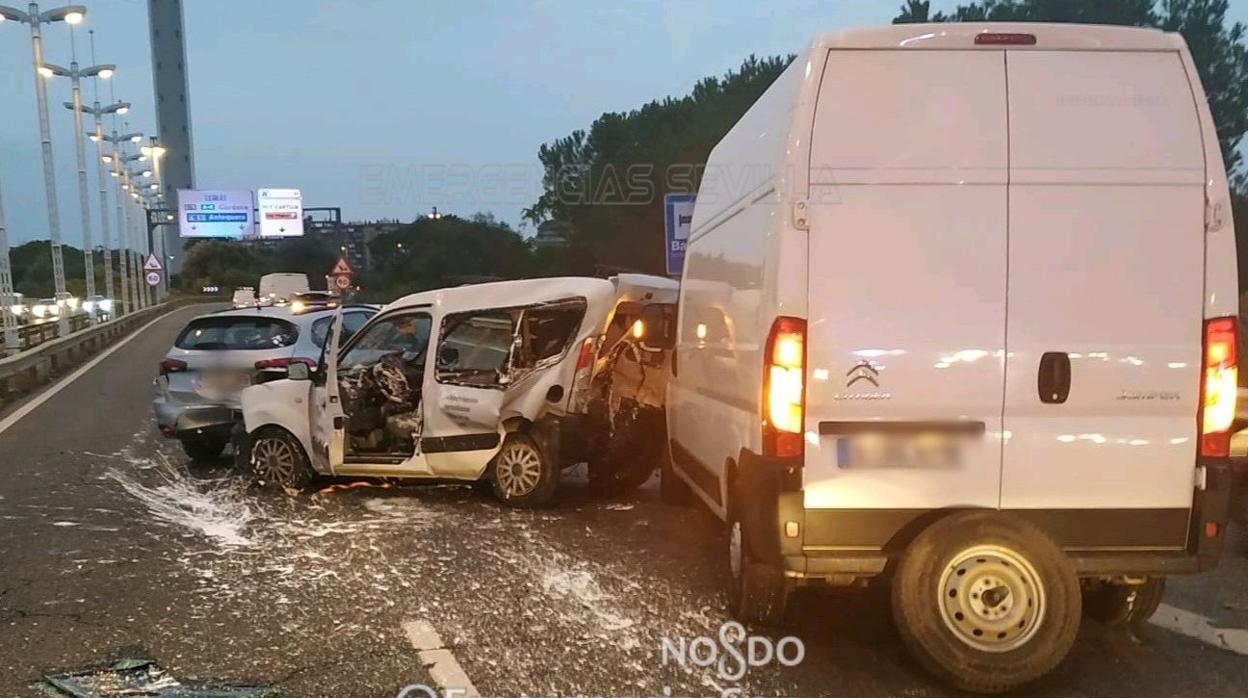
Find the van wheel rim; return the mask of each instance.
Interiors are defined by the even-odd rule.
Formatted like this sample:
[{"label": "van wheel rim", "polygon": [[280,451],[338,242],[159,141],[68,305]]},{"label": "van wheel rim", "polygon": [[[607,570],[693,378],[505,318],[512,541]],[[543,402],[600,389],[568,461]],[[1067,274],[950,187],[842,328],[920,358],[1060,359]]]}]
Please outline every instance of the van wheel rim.
[{"label": "van wheel rim", "polygon": [[998,546],[976,546],[962,551],[954,556],[943,572],[938,589],[937,604],[946,627],[963,643],[979,651],[994,653],[1011,651],[1029,642],[1039,629],[1045,614],[1045,590],[1039,575],[1026,559],[1012,550]]},{"label": "van wheel rim", "polygon": [[292,482],[295,472],[295,455],[293,449],[285,441],[273,438],[259,440],[252,449],[252,462],[257,475],[263,480],[284,484]]},{"label": "van wheel rim", "polygon": [[508,497],[524,496],[534,491],[540,482],[542,471],[541,459],[535,449],[526,444],[513,444],[503,449],[496,466],[496,478],[503,493]]}]

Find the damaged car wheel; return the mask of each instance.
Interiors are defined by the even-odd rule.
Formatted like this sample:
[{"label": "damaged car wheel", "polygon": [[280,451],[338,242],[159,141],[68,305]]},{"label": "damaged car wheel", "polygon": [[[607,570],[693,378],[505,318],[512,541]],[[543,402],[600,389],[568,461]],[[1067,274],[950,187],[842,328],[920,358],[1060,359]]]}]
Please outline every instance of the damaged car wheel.
[{"label": "damaged car wheel", "polygon": [[248,451],[248,462],[255,481],[263,489],[278,491],[301,490],[309,485],[314,475],[307,457],[302,447],[292,435],[279,427],[265,427],[256,431],[249,440]]},{"label": "damaged car wheel", "polygon": [[489,479],[496,497],[509,506],[521,508],[535,508],[545,505],[553,498],[558,482],[558,472],[533,439],[528,435],[519,432],[508,434],[501,449],[491,462]]}]

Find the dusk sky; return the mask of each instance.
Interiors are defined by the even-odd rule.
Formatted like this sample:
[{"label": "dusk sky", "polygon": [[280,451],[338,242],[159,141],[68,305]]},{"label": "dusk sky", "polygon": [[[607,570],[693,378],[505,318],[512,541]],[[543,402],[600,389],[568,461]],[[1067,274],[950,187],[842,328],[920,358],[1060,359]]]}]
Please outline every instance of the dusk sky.
[{"label": "dusk sky", "polygon": [[[728,71],[750,54],[764,56],[796,52],[818,31],[890,22],[902,0],[639,1],[606,3],[578,0],[415,2],[411,0],[186,0],[186,27],[197,184],[201,188],[293,187],[303,189],[306,206],[341,206],[346,219],[393,217],[408,220],[431,207],[463,215],[485,210],[514,225],[540,192],[539,145],[585,127],[605,111],[629,110],[658,97],[686,94],[699,78]],[[28,28],[7,21],[0,25],[0,184],[11,244],[46,237],[46,220]],[[80,65],[90,64],[87,29],[96,29],[97,63],[117,63],[116,96],[135,105],[126,117],[132,130],[155,132],[146,0],[81,0],[89,7],[86,21],[76,31]],[[81,245],[72,114],[60,105],[70,97],[68,79],[49,83],[53,135],[64,242]],[[61,24],[44,28],[47,60],[69,66],[69,28]],[[1248,22],[1248,0],[1232,0],[1232,18]],[[933,8],[948,9],[956,2],[936,0]],[[101,102],[108,103],[108,86],[101,81]],[[94,193],[94,163],[88,170]]]}]

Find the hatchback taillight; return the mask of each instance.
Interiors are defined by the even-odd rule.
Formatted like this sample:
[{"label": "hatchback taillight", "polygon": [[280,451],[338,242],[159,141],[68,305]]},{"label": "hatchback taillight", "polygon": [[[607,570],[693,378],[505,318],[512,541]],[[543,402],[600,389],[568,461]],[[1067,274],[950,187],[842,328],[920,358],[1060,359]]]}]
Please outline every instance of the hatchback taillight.
[{"label": "hatchback taillight", "polygon": [[313,359],[302,357],[283,357],[256,361],[253,367],[257,370],[274,369],[283,369],[287,368],[294,363],[301,363],[306,365],[311,369],[315,369],[318,362]]},{"label": "hatchback taillight", "polygon": [[1237,392],[1237,318],[1233,316],[1206,319],[1204,338],[1204,368],[1201,389],[1201,411],[1199,416],[1200,434],[1200,454],[1205,457],[1223,458],[1229,456],[1231,430],[1236,414]]},{"label": "hatchback taillight", "polygon": [[166,358],[161,361],[159,365],[159,370],[161,377],[171,373],[185,371],[188,367],[187,362],[178,359]]},{"label": "hatchback taillight", "polygon": [[779,317],[774,322],[768,337],[764,353],[762,435],[764,455],[779,457],[801,456],[804,452],[803,432],[805,387],[805,320],[789,317]]}]

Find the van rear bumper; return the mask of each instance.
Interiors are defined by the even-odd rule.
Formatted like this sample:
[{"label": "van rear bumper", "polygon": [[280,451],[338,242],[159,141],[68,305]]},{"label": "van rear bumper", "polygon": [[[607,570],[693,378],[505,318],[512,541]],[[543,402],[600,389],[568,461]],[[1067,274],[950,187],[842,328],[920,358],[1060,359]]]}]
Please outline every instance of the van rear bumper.
[{"label": "van rear bumper", "polygon": [[[742,450],[737,471],[738,503],[754,557],[802,583],[852,585],[886,574],[914,537],[931,523],[959,509],[913,510],[862,509],[806,509],[800,485],[800,461],[765,457]],[[1224,547],[1234,476],[1230,462],[1205,463],[1204,489],[1194,489],[1192,509],[1046,510],[1020,510],[1011,512],[1045,529],[1064,548],[1081,576],[1158,576],[1194,573],[1215,567]]]}]

